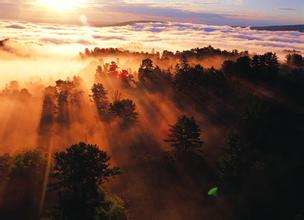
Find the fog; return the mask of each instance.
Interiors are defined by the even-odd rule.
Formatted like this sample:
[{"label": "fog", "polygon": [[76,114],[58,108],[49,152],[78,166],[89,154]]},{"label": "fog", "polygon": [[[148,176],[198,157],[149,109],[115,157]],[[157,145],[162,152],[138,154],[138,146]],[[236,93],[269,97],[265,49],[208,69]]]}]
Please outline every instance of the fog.
[{"label": "fog", "polygon": [[[191,179],[188,173],[177,165],[175,180],[170,181],[165,169],[169,158],[164,157],[171,150],[169,144],[164,141],[167,137],[169,129],[181,115],[193,116],[201,129],[204,143],[203,153],[207,166],[214,167],[231,128],[230,122],[236,118],[230,117],[240,113],[234,111],[238,103],[226,101],[224,95],[216,95],[212,88],[207,88],[204,94],[200,94],[201,102],[195,103],[191,98],[177,93],[172,86],[168,86],[165,81],[152,87],[140,85],[139,69],[144,59],[151,58],[153,64],[172,77],[176,74],[176,66],[181,64],[182,60],[178,52],[165,57],[163,51],[170,48],[181,49],[198,45],[202,42],[193,42],[203,31],[216,34],[217,38],[210,42],[228,49],[237,42],[236,31],[251,35],[253,31],[222,26],[224,30],[233,32],[230,36],[231,43],[220,42],[225,32],[218,27],[213,27],[214,31],[204,29],[212,27],[200,26],[198,30],[188,25],[166,24],[167,32],[163,33],[155,23],[144,27],[140,24],[122,27],[113,27],[89,30],[105,35],[101,41],[97,35],[91,36],[84,42],[82,37],[69,41],[58,36],[69,31],[76,33],[84,31],[76,27],[69,27],[59,30],[54,27],[49,30],[44,25],[31,26],[25,23],[25,28],[32,30],[27,39],[8,39],[0,41],[0,121],[0,154],[9,153],[13,155],[28,149],[39,149],[48,153],[49,159],[43,186],[43,194],[40,207],[44,205],[51,159],[54,152],[62,151],[73,144],[81,142],[96,144],[111,156],[111,163],[122,168],[121,177],[105,186],[129,201],[130,212],[139,220],[141,215],[147,216],[151,215],[158,219],[178,220],[187,217],[194,220],[198,216],[208,219],[212,216],[225,216],[229,208],[225,200],[215,201],[209,206],[208,199],[194,194],[206,190],[213,181],[212,177],[207,181],[199,182],[201,189],[197,190],[198,183]],[[108,102],[112,104],[116,101],[130,99],[135,103],[138,119],[133,126],[127,126],[122,118],[114,117],[110,120],[102,117],[92,94],[92,86],[100,82],[106,90]],[[188,60],[190,66],[200,65],[217,73],[225,60],[234,60],[248,52],[218,51],[211,47],[205,47],[212,55],[192,57]],[[254,39],[257,49],[250,55],[273,48],[280,56],[283,63],[283,45],[262,45],[265,41],[257,43]],[[149,37],[150,41],[145,44],[131,43],[127,38],[135,39],[136,28],[143,32],[145,37]],[[95,45],[103,43],[108,47],[118,45],[120,49],[110,53],[113,49],[105,49],[105,53],[95,54]],[[43,31],[46,36],[36,41],[27,41],[38,30]],[[291,49],[303,50],[301,35],[297,43],[290,42]],[[176,33],[180,28],[186,35],[175,41]],[[121,31],[125,32],[122,38],[109,38],[112,33],[121,35]],[[268,35],[264,38],[272,41],[269,32],[259,33],[255,31],[256,35]],[[182,48],[174,47],[186,38],[190,37]],[[247,41],[242,41],[237,49],[247,49]],[[194,189],[190,197],[188,189],[183,188],[184,184]],[[206,43],[215,36],[211,34],[203,41]],[[192,211],[183,210],[185,201]],[[291,32],[284,37],[297,36],[297,33]],[[159,38],[163,37],[164,41],[158,46]],[[111,71],[112,61],[117,66]],[[8,35],[12,38],[15,33],[11,31]],[[257,85],[251,90],[259,90]],[[90,49],[84,49],[88,44]],[[216,213],[219,207],[221,213]],[[248,92],[252,85],[248,85]],[[127,71],[127,76],[122,75]],[[204,175],[209,176],[208,171]],[[151,36],[154,32],[156,36]]]}]

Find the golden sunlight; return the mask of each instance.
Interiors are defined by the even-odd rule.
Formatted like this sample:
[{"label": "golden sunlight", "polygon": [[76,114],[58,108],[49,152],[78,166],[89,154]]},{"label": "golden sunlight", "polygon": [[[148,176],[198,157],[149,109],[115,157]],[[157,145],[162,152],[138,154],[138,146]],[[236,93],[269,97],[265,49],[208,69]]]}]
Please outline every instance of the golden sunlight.
[{"label": "golden sunlight", "polygon": [[41,4],[49,9],[63,12],[75,9],[79,4],[80,1],[76,0],[63,0],[65,1],[59,0],[40,0],[40,2]]}]

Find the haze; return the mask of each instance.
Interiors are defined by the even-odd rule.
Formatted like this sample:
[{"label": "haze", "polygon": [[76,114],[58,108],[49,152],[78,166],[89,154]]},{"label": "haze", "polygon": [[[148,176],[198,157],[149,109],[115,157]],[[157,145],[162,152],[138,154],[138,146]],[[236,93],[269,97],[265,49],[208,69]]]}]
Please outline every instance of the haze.
[{"label": "haze", "polygon": [[304,219],[303,137],[304,125],[304,7],[303,0],[211,0],[201,1],[119,0],[115,1],[93,0],[0,0],[0,220],[11,220],[209,220]]}]

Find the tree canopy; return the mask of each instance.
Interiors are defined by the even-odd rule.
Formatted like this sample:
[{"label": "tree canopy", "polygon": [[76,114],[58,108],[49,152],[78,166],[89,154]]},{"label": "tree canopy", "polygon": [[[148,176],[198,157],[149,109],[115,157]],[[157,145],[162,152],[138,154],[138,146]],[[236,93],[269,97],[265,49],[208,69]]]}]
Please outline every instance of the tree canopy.
[{"label": "tree canopy", "polygon": [[106,116],[108,112],[109,108],[109,102],[107,96],[107,92],[104,87],[101,83],[97,83],[99,84],[94,84],[91,90],[92,90],[92,94],[91,96],[95,104],[99,115],[101,119],[104,119]]},{"label": "tree canopy", "polygon": [[199,127],[196,123],[194,119],[195,118],[190,118],[184,115],[185,116],[180,117],[175,124],[170,126],[169,134],[167,139],[164,140],[169,143],[172,147],[174,152],[175,152],[180,155],[182,154],[193,153],[197,153],[201,152],[201,148],[203,143],[200,137],[201,135],[201,131]]},{"label": "tree canopy", "polygon": [[117,100],[110,104],[110,112],[113,116],[121,118],[123,121],[123,123],[127,125],[132,124],[137,121],[138,117],[138,113],[136,111],[136,106],[134,102],[132,100],[128,99],[124,99],[120,100]]},{"label": "tree canopy", "polygon": [[64,152],[55,153],[54,158],[54,167],[52,173],[52,177],[55,181],[49,186],[58,191],[59,198],[57,211],[54,216],[65,219],[89,219],[95,219],[97,214],[97,210],[99,207],[108,208],[109,204],[106,203],[104,198],[105,194],[100,187],[103,183],[109,180],[109,178],[119,174],[119,168],[115,167],[110,167],[110,157],[96,145],[91,145],[83,143],[78,143],[80,144],[73,145]]}]

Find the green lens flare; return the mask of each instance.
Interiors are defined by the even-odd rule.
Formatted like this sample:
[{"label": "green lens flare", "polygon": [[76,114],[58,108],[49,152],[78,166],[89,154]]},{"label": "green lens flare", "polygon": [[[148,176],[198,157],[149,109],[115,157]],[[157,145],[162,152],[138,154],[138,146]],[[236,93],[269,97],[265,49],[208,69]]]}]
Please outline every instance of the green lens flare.
[{"label": "green lens flare", "polygon": [[208,195],[211,196],[216,196],[218,192],[218,187],[215,187],[213,188],[208,191]]}]

